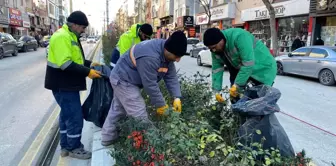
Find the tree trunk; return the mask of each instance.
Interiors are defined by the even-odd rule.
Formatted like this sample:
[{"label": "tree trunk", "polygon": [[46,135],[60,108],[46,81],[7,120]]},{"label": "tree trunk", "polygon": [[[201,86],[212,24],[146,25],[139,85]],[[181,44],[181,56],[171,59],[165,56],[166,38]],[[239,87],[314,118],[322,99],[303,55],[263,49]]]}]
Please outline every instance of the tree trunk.
[{"label": "tree trunk", "polygon": [[274,8],[269,1],[270,0],[262,0],[268,10],[270,18],[269,20],[270,22],[271,37],[272,45],[273,52],[274,56],[277,56],[279,51],[278,46],[278,41],[276,27],[275,12]]}]

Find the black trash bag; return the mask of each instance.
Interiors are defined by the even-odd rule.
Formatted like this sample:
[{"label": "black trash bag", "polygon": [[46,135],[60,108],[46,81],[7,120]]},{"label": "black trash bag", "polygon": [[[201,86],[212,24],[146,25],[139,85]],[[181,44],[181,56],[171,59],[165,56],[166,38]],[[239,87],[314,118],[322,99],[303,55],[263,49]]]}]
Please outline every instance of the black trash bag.
[{"label": "black trash bag", "polygon": [[[251,143],[257,142],[261,143],[262,138],[265,137],[266,139],[263,143],[263,149],[270,149],[271,147],[279,149],[282,156],[291,157],[295,156],[294,150],[288,137],[285,131],[279,122],[274,113],[279,111],[280,109],[277,103],[282,93],[277,89],[269,86],[261,85],[252,87],[245,91],[244,96],[236,103],[232,105],[233,111],[238,113],[245,118],[245,121],[239,129],[238,133],[239,137],[241,143],[249,147]],[[261,134],[256,133],[257,129],[261,131]]]},{"label": "black trash bag", "polygon": [[82,106],[83,115],[85,120],[88,121],[93,122],[96,126],[101,127],[102,127],[104,123],[108,113],[113,97],[113,90],[108,77],[110,75],[111,69],[107,66],[96,66],[92,68],[94,69],[101,72],[103,77],[99,79],[93,79],[89,96],[87,98]]}]

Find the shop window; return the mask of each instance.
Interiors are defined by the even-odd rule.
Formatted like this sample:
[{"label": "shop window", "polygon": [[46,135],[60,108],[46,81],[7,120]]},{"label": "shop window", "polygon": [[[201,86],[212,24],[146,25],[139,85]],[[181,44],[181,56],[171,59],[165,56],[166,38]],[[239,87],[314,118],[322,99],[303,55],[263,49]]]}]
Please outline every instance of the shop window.
[{"label": "shop window", "polygon": [[293,56],[298,56],[302,57],[303,56],[307,56],[307,53],[309,49],[307,48],[300,48],[298,49],[297,49],[291,53]]},{"label": "shop window", "polygon": [[305,16],[301,17],[294,17],[282,18],[278,19],[278,36],[279,40],[278,41],[279,47],[279,51],[282,52],[289,52],[294,51],[291,48],[292,44],[296,37],[299,37],[303,44],[303,46],[306,46],[307,39],[308,33],[308,16]]},{"label": "shop window", "polygon": [[316,58],[323,58],[327,57],[328,54],[326,50],[317,48],[313,48],[309,55],[309,57]]},{"label": "shop window", "polygon": [[257,21],[249,22],[249,31],[254,35],[256,39],[260,39],[266,46],[270,48],[271,41],[271,37],[270,26],[269,20],[260,20],[262,21]]}]

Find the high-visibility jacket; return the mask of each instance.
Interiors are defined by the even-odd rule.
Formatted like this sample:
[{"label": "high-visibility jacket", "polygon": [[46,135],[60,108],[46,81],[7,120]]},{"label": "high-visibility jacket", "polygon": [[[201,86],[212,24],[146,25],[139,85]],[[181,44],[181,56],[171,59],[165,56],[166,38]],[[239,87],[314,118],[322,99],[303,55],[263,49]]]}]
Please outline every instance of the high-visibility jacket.
[{"label": "high-visibility jacket", "polygon": [[138,35],[139,29],[141,25],[141,24],[137,23],[139,24],[133,24],[130,29],[130,30],[126,32],[121,35],[119,40],[117,44],[117,48],[119,51],[121,56],[134,45],[140,43],[141,41],[139,36]]},{"label": "high-visibility jacket", "polygon": [[[218,55],[212,52],[212,88],[216,90],[221,90],[222,88],[223,77],[224,69],[224,63],[229,63],[226,65],[238,71],[233,83],[239,85],[237,86],[242,86],[246,85],[247,81],[251,78],[263,84],[268,85],[272,85],[276,76],[277,68],[276,62],[274,58],[271,54],[269,50],[261,41],[256,39],[252,34],[240,28],[229,28],[231,29],[221,30],[225,37],[226,41],[224,52],[222,55]],[[230,74],[235,72],[233,70]]]},{"label": "high-visibility jacket", "polygon": [[45,88],[52,90],[60,90],[75,91],[86,90],[86,78],[90,72],[90,68],[91,62],[86,60],[85,59],[82,47],[80,42],[75,34],[71,31],[67,25],[63,25],[63,27],[55,32],[51,37],[49,44],[49,48],[47,65],[45,81]]}]

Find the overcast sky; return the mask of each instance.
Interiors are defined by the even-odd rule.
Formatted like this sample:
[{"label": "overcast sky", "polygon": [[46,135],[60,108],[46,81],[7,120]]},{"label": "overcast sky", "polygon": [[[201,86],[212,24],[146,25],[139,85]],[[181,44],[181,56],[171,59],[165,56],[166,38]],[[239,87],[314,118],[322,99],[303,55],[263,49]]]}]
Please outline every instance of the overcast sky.
[{"label": "overcast sky", "polygon": [[[106,0],[73,0],[73,10],[80,10],[84,12],[88,17],[90,25],[92,26],[100,32],[101,32],[103,26],[104,14],[105,10],[106,12]],[[109,20],[110,22],[115,19],[115,16],[117,12],[123,1],[119,0],[110,0],[109,3]]]}]

